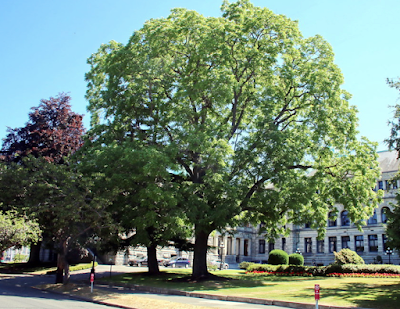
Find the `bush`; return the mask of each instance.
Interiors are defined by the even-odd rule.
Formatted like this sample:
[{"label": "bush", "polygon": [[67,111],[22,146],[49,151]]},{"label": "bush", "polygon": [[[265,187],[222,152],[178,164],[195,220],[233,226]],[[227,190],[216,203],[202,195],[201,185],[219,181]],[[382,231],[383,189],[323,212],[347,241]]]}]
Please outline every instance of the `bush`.
[{"label": "bush", "polygon": [[301,254],[295,253],[289,255],[289,265],[300,265],[300,266],[304,265],[304,258]]},{"label": "bush", "polygon": [[14,263],[20,263],[25,262],[28,258],[28,256],[26,255],[19,254],[15,254],[13,260]]},{"label": "bush", "polygon": [[210,271],[216,271],[218,270],[218,266],[216,264],[208,263],[207,264],[207,269]]},{"label": "bush", "polygon": [[335,258],[335,260],[334,264],[342,265],[347,264],[357,264],[355,265],[361,264],[365,264],[365,263],[361,256],[360,256],[355,252],[349,249],[342,249],[342,250],[338,252],[334,252]]},{"label": "bush", "polygon": [[284,274],[291,275],[299,275],[326,276],[332,274],[400,274],[400,266],[385,264],[387,265],[381,265],[375,264],[369,265],[361,264],[357,265],[353,264],[347,264],[341,265],[337,264],[333,264],[326,266],[311,266],[289,265],[280,265],[258,264],[252,264],[247,268],[247,272],[272,272],[276,273],[280,275]]},{"label": "bush", "polygon": [[380,264],[373,264],[369,265],[361,264],[355,265],[357,264],[345,264],[341,265],[337,264],[333,264],[327,267],[325,272],[326,274],[337,273],[343,273],[341,274],[350,273],[362,273],[373,274],[377,273],[396,274],[400,274],[400,266]]},{"label": "bush", "polygon": [[276,271],[278,267],[279,266],[266,264],[261,264],[251,263],[246,269],[247,272],[260,271],[265,271],[267,272]]},{"label": "bush", "polygon": [[275,249],[270,252],[268,260],[268,264],[275,265],[287,265],[289,261],[289,257],[288,254],[284,251],[283,250]]},{"label": "bush", "polygon": [[255,263],[244,261],[239,264],[239,268],[242,269],[247,270],[247,268],[251,265]]}]

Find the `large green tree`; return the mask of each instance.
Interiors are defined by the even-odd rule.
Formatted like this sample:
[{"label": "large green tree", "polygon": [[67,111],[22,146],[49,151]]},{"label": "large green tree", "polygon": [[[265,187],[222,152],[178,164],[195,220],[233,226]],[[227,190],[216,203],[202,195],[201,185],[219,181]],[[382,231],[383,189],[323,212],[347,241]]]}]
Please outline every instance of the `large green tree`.
[{"label": "large green tree", "polygon": [[105,230],[100,236],[103,243],[107,243],[112,235],[111,242],[115,239],[114,243],[119,244],[119,248],[141,245],[147,247],[148,269],[150,274],[159,274],[159,269],[156,251],[158,246],[166,246],[171,244],[174,240],[181,239],[191,236],[191,232],[182,209],[178,207],[179,202],[177,198],[176,190],[177,182],[172,182],[167,167],[168,158],[162,153],[151,147],[143,147],[139,144],[128,140],[116,142],[100,143],[88,140],[82,150],[85,154],[82,162],[87,173],[98,175],[94,185],[95,195],[110,202],[106,212],[110,213],[116,228],[112,231]]},{"label": "large green tree", "polygon": [[193,226],[195,236],[193,274],[196,278],[208,275],[206,263],[207,239],[213,230],[237,225],[242,218],[254,222],[264,221],[271,236],[284,231],[283,227],[289,222],[298,223],[313,220],[313,226],[323,232],[329,212],[335,203],[343,203],[354,223],[368,217],[377,205],[378,197],[371,189],[379,175],[376,159],[376,145],[364,139],[358,140],[356,108],[349,105],[350,94],[342,90],[343,76],[335,63],[331,46],[319,36],[303,38],[296,23],[281,15],[277,15],[266,8],[255,7],[248,0],[240,0],[234,3],[222,2],[222,17],[205,17],[194,11],[174,8],[167,18],[153,19],[145,23],[142,29],[134,32],[127,45],[111,42],[103,46],[88,59],[91,68],[86,77],[88,84],[87,96],[94,126],[92,139],[104,144],[129,139],[145,147],[153,147],[165,157],[166,164],[159,167],[168,170],[171,178],[179,176],[176,194],[185,197],[181,206]]},{"label": "large green tree", "polygon": [[[61,92],[58,96],[47,99],[42,99],[39,105],[32,108],[28,115],[29,119],[25,126],[18,128],[8,128],[6,138],[3,139],[3,143],[0,152],[0,160],[8,164],[15,163],[22,165],[24,158],[31,156],[44,159],[48,162],[55,164],[66,164],[69,157],[73,154],[82,146],[83,142],[82,136],[85,130],[82,121],[83,116],[75,113],[71,109],[71,96]],[[35,177],[29,173],[24,176],[21,175],[28,170],[22,171],[17,165],[13,165],[19,174],[14,176],[10,170],[1,177],[0,188],[0,201],[3,201],[3,205],[8,208],[21,205],[24,194],[20,192],[24,188],[16,183],[25,177]],[[39,258],[41,242],[31,245],[30,257],[28,262],[33,265],[40,263]],[[47,223],[46,219],[39,218],[39,222],[43,230],[46,231]],[[44,235],[48,235],[45,231]]]},{"label": "large green tree", "polygon": [[[400,251],[400,196],[397,192],[396,200],[397,204],[393,205],[393,209],[388,213],[387,233],[389,240],[389,245],[394,248]],[[393,118],[388,122],[391,127],[390,136],[386,141],[390,149],[394,149],[397,153],[399,158],[400,148],[400,104],[396,104],[393,108],[394,108],[394,113]],[[388,79],[387,82],[390,87],[400,91],[400,79],[399,78],[395,79]],[[395,179],[399,179],[399,175],[396,175]]]},{"label": "large green tree", "polygon": [[[387,139],[385,141],[389,147],[389,149],[393,149],[400,153],[400,104],[397,104],[393,106],[394,111],[393,118],[389,120],[390,129],[390,137]],[[387,79],[387,83],[390,87],[395,89],[400,92],[400,78],[396,79]]]},{"label": "large green tree", "polygon": [[25,216],[20,215],[14,211],[8,211],[4,212],[0,211],[0,254],[4,251],[12,247],[17,246],[24,246],[28,245],[32,242],[37,242],[41,236],[41,232],[39,226],[37,222]]},{"label": "large green tree", "polygon": [[83,246],[90,237],[99,233],[102,228],[109,227],[108,213],[104,211],[109,202],[102,197],[95,195],[93,191],[93,177],[87,177],[78,171],[77,164],[71,161],[67,164],[54,164],[42,158],[36,158],[29,156],[23,159],[22,164],[12,164],[1,170],[0,177],[0,184],[4,184],[8,179],[13,178],[20,188],[17,201],[13,206],[20,213],[27,213],[31,219],[36,218],[47,238],[55,244],[55,249],[58,254],[57,262],[56,283],[68,283],[69,277],[69,263],[67,255],[71,248],[77,245]]}]

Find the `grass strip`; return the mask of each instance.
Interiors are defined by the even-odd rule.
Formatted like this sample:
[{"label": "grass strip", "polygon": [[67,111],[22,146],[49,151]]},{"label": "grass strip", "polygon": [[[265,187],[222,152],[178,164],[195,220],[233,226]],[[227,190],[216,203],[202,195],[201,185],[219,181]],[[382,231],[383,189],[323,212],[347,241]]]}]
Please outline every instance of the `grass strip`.
[{"label": "grass strip", "polygon": [[188,280],[191,270],[170,270],[164,271],[158,276],[150,276],[146,273],[133,273],[116,276],[108,279],[115,284],[125,284],[138,285],[212,294],[249,297],[306,303],[314,304],[314,285],[319,283],[321,291],[319,305],[352,306],[370,308],[398,309],[400,301],[400,278],[361,278],[309,277],[255,276],[239,270],[224,270],[213,273],[219,276],[219,280],[212,280],[196,282]]}]

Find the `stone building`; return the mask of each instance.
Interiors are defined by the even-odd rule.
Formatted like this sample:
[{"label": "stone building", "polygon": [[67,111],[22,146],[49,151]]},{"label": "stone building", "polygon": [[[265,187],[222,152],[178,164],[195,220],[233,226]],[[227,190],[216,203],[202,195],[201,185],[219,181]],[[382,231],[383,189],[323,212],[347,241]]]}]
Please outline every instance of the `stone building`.
[{"label": "stone building", "polygon": [[[384,264],[389,262],[389,257],[386,253],[387,247],[386,243],[387,239],[385,232],[387,218],[384,210],[391,208],[391,203],[395,202],[394,198],[399,186],[399,182],[391,180],[399,169],[399,160],[397,160],[397,153],[392,151],[383,151],[378,153],[378,159],[381,170],[381,178],[377,180],[375,190],[384,190],[384,196],[383,201],[375,211],[373,216],[368,219],[361,233],[347,217],[347,212],[342,205],[337,205],[338,215],[336,220],[327,220],[326,236],[321,240],[317,240],[317,231],[310,228],[307,224],[302,226],[291,226],[291,234],[286,237],[280,237],[272,243],[267,241],[264,235],[259,235],[256,227],[237,227],[234,236],[223,237],[219,236],[219,244],[224,243],[223,248],[218,251],[223,250],[226,262],[231,263],[246,261],[267,261],[270,250],[277,249],[282,249],[290,254],[299,251],[304,257],[306,265],[326,265],[334,261],[334,251],[339,251],[343,248],[349,248],[357,253],[368,263],[376,263],[382,259]],[[390,263],[399,264],[400,260],[397,251],[390,255]]]}]

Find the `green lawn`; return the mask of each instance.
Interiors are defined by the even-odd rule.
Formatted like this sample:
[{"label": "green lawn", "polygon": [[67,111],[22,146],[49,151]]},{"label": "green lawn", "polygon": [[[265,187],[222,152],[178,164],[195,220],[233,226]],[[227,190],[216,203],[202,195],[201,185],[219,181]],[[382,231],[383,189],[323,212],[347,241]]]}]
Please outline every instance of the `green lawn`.
[{"label": "green lawn", "polygon": [[190,270],[173,270],[163,271],[161,275],[156,277],[151,277],[143,273],[134,273],[117,276],[110,279],[115,282],[120,282],[188,291],[202,292],[212,294],[229,295],[251,297],[309,303],[314,303],[314,285],[319,283],[321,291],[319,305],[354,306],[368,308],[375,308],[396,309],[400,308],[400,279],[370,278],[340,278],[318,277],[292,277],[270,276],[258,276],[246,275],[244,271],[230,270],[214,272],[222,279],[213,281],[193,282],[181,279],[190,274]]}]

